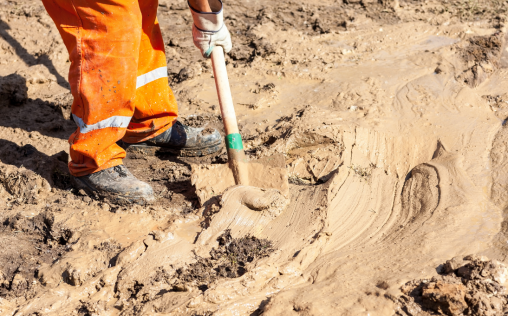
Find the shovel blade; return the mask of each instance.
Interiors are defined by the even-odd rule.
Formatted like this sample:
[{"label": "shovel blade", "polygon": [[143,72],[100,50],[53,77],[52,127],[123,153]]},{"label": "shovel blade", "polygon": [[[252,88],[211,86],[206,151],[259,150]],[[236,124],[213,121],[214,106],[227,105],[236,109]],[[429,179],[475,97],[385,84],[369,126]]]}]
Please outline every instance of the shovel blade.
[{"label": "shovel blade", "polygon": [[[250,161],[247,165],[249,177],[249,185],[264,189],[278,189],[285,197],[289,196],[288,172],[285,167],[285,160],[282,154],[272,156]],[[204,205],[206,201],[216,196],[220,195],[228,188],[235,185],[235,180],[232,172],[228,164],[222,165],[193,165],[191,180],[196,189],[196,193],[199,199],[200,204]]]}]

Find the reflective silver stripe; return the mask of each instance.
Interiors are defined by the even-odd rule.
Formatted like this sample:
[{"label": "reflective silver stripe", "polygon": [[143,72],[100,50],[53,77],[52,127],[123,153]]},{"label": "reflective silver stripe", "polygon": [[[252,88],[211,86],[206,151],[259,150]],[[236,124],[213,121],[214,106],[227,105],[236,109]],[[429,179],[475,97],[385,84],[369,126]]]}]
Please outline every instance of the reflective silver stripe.
[{"label": "reflective silver stripe", "polygon": [[82,134],[92,131],[100,129],[112,127],[123,128],[127,128],[130,122],[131,118],[130,116],[114,116],[94,124],[89,125],[85,124],[83,120],[72,113],[72,115],[74,120],[79,127]]},{"label": "reflective silver stripe", "polygon": [[162,78],[168,77],[167,67],[162,67],[155,69],[145,74],[138,76],[137,79],[136,85],[136,89],[145,85],[155,80]]}]

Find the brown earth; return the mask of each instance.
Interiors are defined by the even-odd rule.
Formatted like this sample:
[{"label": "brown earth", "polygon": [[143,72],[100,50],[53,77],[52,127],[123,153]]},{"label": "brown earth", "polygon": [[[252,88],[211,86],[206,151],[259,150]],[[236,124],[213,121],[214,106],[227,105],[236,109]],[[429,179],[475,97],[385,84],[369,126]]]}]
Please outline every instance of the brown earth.
[{"label": "brown earth", "polygon": [[470,255],[463,258],[457,257],[438,267],[440,274],[429,279],[410,281],[401,287],[403,294],[398,300],[399,304],[396,315],[448,315],[452,316],[459,315],[505,315],[508,311],[508,296],[504,285],[508,271],[505,265],[499,262],[490,260],[485,257]]},{"label": "brown earth", "polygon": [[227,230],[217,239],[219,248],[213,248],[210,252],[210,258],[205,258],[199,257],[197,262],[190,264],[188,267],[177,270],[178,275],[177,279],[188,286],[192,282],[205,292],[208,284],[221,277],[226,278],[236,278],[245,274],[248,270],[248,265],[261,258],[266,257],[274,250],[270,241],[266,240],[261,240],[253,236],[247,236],[239,238],[233,238],[229,230]]},{"label": "brown earth", "polygon": [[[249,158],[277,164],[285,157],[285,173],[290,184],[279,204],[264,212],[244,201],[249,191],[238,186],[224,191],[226,179],[216,178],[218,190],[193,186],[197,170],[217,170],[228,161],[226,152],[199,158],[130,154],[123,163],[139,178],[153,185],[159,202],[149,207],[116,205],[72,188],[66,164],[69,158],[67,138],[76,128],[70,117],[71,98],[67,77],[69,64],[67,52],[53,23],[38,0],[0,0],[0,205],[0,315],[471,315],[502,315],[507,310],[505,266],[507,256],[508,156],[508,99],[507,0],[404,1],[334,0],[300,2],[286,1],[225,1],[225,18],[235,46],[226,60],[241,131]],[[166,46],[169,80],[180,106],[180,120],[185,124],[223,131],[210,62],[201,58],[190,37],[191,17],[184,0],[160,0],[158,14]]]}]

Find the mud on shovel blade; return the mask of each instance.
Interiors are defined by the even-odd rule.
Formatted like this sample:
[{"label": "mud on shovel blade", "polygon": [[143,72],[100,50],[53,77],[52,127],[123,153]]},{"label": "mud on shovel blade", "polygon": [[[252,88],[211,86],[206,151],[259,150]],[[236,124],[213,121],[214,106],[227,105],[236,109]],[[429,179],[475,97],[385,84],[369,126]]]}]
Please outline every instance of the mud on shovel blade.
[{"label": "mud on shovel blade", "polygon": [[243,147],[241,136],[239,132],[238,126],[227,73],[223,48],[216,46],[213,50],[211,56],[212,64],[216,86],[223,121],[226,135],[226,144],[230,168],[231,168],[237,185],[249,185],[247,163],[247,159]]}]

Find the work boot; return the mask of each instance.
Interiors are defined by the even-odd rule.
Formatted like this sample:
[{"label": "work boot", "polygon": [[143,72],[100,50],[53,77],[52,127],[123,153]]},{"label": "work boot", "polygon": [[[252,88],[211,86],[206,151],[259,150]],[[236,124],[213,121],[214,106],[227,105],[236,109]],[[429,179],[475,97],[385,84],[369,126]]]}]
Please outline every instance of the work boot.
[{"label": "work boot", "polygon": [[153,155],[156,153],[169,153],[191,157],[202,156],[214,153],[220,150],[222,146],[222,138],[220,134],[217,130],[208,128],[197,128],[184,125],[177,120],[173,126],[161,134],[144,142],[131,144],[120,140],[118,144],[128,152],[135,153],[141,153],[145,155]]},{"label": "work boot", "polygon": [[123,165],[118,165],[95,173],[79,177],[72,177],[74,184],[77,189],[83,189],[90,194],[96,194],[103,198],[107,198],[118,204],[130,204],[132,203],[144,205],[153,203],[155,199],[154,193],[152,187],[148,184],[139,180]]}]

